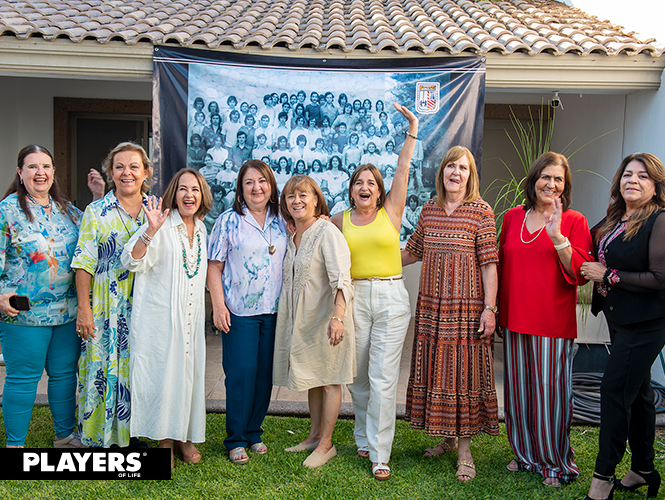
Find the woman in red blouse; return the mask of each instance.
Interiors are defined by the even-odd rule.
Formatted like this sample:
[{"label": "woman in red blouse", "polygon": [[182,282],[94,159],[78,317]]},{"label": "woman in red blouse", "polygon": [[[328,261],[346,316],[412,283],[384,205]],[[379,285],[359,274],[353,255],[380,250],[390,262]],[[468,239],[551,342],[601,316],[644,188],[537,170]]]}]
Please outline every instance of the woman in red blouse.
[{"label": "woman in red blouse", "polygon": [[571,177],[568,161],[563,155],[549,152],[540,156],[534,163],[525,181],[526,203],[507,212],[504,217],[499,246],[499,326],[504,328],[505,396],[505,415],[508,438],[516,457],[507,465],[510,471],[526,471],[542,474],[546,485],[559,486],[577,478],[579,471],[574,461],[569,439],[572,416],[572,377],[573,341],[577,334],[576,321],[576,288],[587,281],[579,274],[582,263],[591,260],[592,243],[587,221],[583,215],[569,208],[572,196]]}]

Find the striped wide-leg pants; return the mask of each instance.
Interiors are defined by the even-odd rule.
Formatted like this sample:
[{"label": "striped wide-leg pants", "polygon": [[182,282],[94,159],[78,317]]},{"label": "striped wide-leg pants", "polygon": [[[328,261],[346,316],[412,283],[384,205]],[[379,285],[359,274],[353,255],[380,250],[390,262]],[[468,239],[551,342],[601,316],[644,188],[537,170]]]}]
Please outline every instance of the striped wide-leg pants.
[{"label": "striped wide-leg pants", "polygon": [[572,419],[572,380],[573,340],[516,333],[506,330],[504,338],[504,374],[505,418],[508,439],[519,463],[528,471],[541,474],[545,477],[555,477],[563,481],[574,480],[579,474],[569,437]]}]

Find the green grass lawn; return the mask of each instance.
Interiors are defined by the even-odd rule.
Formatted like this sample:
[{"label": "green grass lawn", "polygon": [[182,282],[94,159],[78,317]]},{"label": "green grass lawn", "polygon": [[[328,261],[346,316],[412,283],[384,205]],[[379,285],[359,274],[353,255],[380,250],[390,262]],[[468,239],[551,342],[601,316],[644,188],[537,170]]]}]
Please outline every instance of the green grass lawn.
[{"label": "green grass lawn", "polygon": [[[223,443],[225,435],[225,414],[207,414],[207,442],[199,447],[203,456],[201,464],[185,465],[177,458],[171,481],[0,481],[0,500],[18,498],[41,499],[111,499],[134,498],[156,499],[169,498],[205,499],[211,498],[234,499],[385,499],[583,499],[586,494],[597,451],[597,428],[575,427],[570,435],[582,476],[579,480],[562,488],[542,486],[542,478],[533,474],[508,472],[505,468],[512,456],[503,425],[499,437],[479,436],[473,440],[472,449],[478,471],[477,478],[466,484],[458,482],[455,476],[456,452],[434,458],[423,458],[423,450],[436,444],[439,440],[409,428],[407,423],[398,420],[391,464],[393,473],[390,480],[381,483],[371,477],[369,461],[357,457],[353,437],[353,420],[339,420],[334,437],[339,456],[323,467],[313,471],[304,468],[301,464],[308,452],[287,454],[281,450],[306,438],[310,420],[284,417],[267,417],[264,426],[264,439],[270,450],[266,456],[252,456],[248,465],[234,465],[229,462]],[[53,433],[48,407],[35,407],[27,443],[28,447],[50,447]],[[664,470],[665,445],[660,434],[656,443],[657,469]],[[635,499],[644,497],[646,492],[643,488],[642,493],[619,493],[615,498]],[[623,473],[630,467],[627,456],[617,472]],[[665,486],[658,497],[665,498]],[[3,428],[0,443],[4,443],[5,437]]]}]

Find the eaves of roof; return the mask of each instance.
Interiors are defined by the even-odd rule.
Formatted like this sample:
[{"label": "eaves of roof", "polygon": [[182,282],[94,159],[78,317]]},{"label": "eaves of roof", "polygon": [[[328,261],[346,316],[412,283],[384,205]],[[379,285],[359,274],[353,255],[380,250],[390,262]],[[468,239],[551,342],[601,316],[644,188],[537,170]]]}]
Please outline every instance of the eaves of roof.
[{"label": "eaves of roof", "polygon": [[[509,57],[491,53],[486,55],[486,85],[488,89],[508,90],[513,89],[628,92],[658,88],[665,63],[665,56],[658,57],[642,54],[608,57],[598,54],[583,58],[573,54],[557,56],[546,53],[536,55],[514,54]],[[149,43],[130,45],[120,42],[98,43],[90,40],[76,43],[67,40],[46,41],[40,38],[22,41],[6,37],[0,37],[0,75],[84,79],[110,79],[118,81],[151,81],[153,68],[153,45]],[[338,50],[319,51],[312,49],[305,49],[295,52],[285,48],[266,50],[258,48],[249,48],[244,50],[230,49],[233,53],[262,54],[276,56],[321,59],[327,58],[366,59],[368,55],[367,51],[355,51],[348,53]],[[398,54],[393,51],[381,55],[386,59],[411,57],[440,58],[439,54]]]}]

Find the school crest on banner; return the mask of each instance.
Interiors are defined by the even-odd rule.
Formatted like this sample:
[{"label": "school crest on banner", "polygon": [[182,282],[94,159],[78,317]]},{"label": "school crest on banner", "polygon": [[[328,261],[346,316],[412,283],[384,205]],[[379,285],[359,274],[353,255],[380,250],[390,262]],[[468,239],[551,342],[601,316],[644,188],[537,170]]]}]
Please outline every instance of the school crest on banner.
[{"label": "school crest on banner", "polygon": [[237,172],[246,159],[261,159],[271,166],[280,190],[292,174],[304,173],[313,177],[322,189],[332,214],[348,207],[348,183],[350,175],[359,164],[372,163],[382,172],[387,191],[391,186],[399,152],[406,136],[408,122],[393,107],[394,102],[406,106],[420,117],[420,131],[412,161],[407,204],[401,230],[402,241],[406,239],[415,227],[423,203],[433,196],[435,173],[444,154],[452,145],[463,145],[470,149],[479,165],[482,153],[485,65],[483,57],[470,57],[348,60],[287,58],[176,48],[156,47],[154,51],[153,100],[153,145],[155,169],[155,192],[162,193],[174,173],[184,166],[198,169],[210,184],[216,203],[206,223],[209,227],[221,212],[230,206],[234,197]]}]

